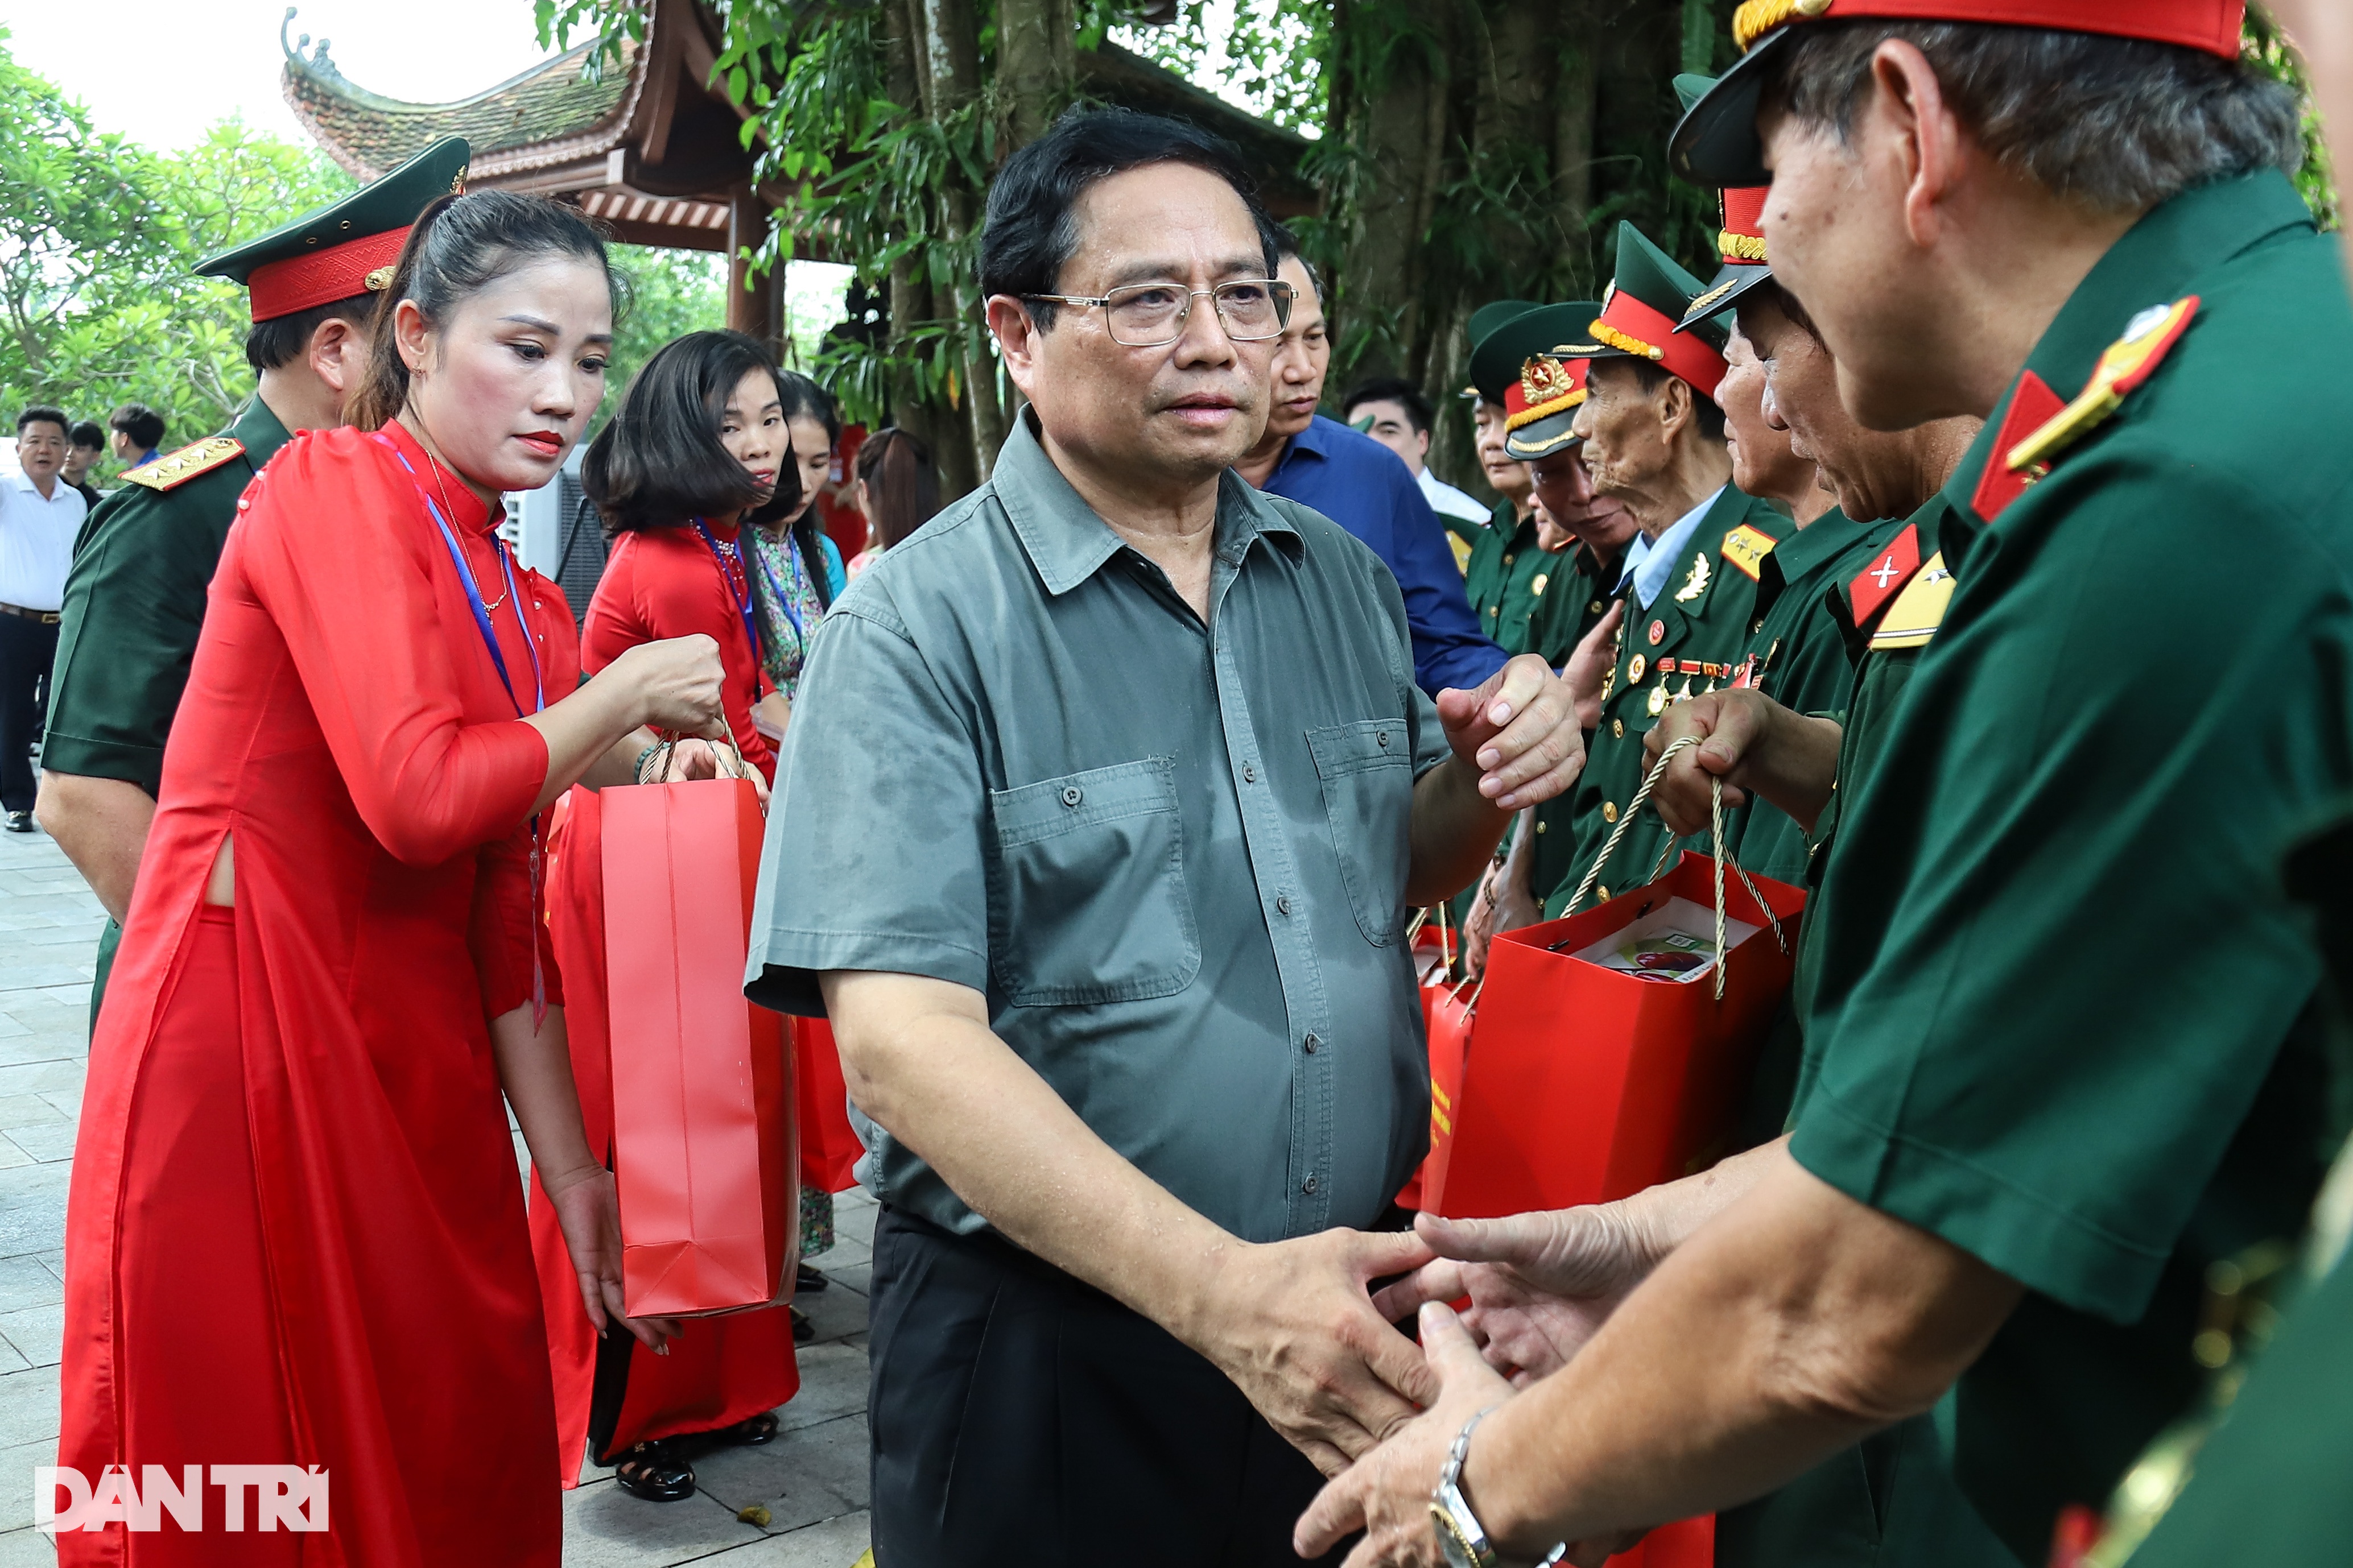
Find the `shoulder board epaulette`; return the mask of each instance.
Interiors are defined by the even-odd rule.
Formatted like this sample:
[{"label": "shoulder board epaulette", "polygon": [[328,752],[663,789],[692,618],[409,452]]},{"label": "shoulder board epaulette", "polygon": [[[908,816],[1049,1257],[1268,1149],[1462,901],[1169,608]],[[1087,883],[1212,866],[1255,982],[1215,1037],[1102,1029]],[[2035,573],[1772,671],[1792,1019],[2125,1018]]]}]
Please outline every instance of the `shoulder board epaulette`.
[{"label": "shoulder board epaulette", "polygon": [[1874,650],[1919,647],[1928,643],[1938,629],[1956,584],[1939,552],[1929,558],[1891,605],[1868,646]]},{"label": "shoulder board epaulette", "polygon": [[1877,612],[1906,586],[1921,565],[1917,525],[1907,523],[1886,545],[1872,563],[1850,582],[1848,595],[1852,619],[1858,628],[1869,628]]},{"label": "shoulder board epaulette", "polygon": [[2124,337],[2105,351],[2083,393],[2009,449],[2001,459],[2007,468],[2031,480],[2046,473],[2056,456],[2113,415],[2127,395],[2146,382],[2189,325],[2201,301],[2194,294],[2168,305],[2152,306],[2128,322]]},{"label": "shoulder board epaulette", "polygon": [[122,475],[125,481],[159,491],[167,491],[245,453],[241,441],[227,436],[215,436],[159,458]]},{"label": "shoulder board epaulette", "polygon": [[1774,549],[1778,542],[1770,535],[1752,525],[1745,523],[1727,532],[1722,542],[1721,553],[1725,560],[1754,581],[1758,579],[1762,562]]}]

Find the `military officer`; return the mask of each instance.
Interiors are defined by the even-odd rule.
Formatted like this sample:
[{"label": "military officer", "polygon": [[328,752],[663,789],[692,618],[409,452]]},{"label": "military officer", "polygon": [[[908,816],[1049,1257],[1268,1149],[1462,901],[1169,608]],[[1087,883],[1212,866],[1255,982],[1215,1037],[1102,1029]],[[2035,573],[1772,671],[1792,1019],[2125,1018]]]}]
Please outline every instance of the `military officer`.
[{"label": "military officer", "polygon": [[94,1021],[160,787],[165,742],[186,679],[204,615],[206,590],[244,488],[295,431],[339,426],[345,394],[356,386],[369,350],[369,320],[414,219],[430,201],[460,184],[470,154],[467,142],[446,137],[374,184],[199,265],[198,274],[228,278],[248,287],[253,321],[246,353],[259,377],[258,390],[224,431],[132,470],[82,526],[66,589],[36,815],[92,887],[111,919],[100,944],[91,1006]]},{"label": "military officer", "polygon": [[[1537,652],[1557,669],[1564,664],[1591,621],[1581,612],[1591,600],[1591,552],[1575,544],[1566,529],[1554,537],[1549,550],[1541,536],[1531,475],[1525,468],[1529,458],[1571,445],[1565,418],[1584,397],[1583,366],[1553,359],[1545,351],[1591,321],[1598,306],[1581,301],[1539,307],[1508,318],[1480,341],[1471,358],[1474,384],[1496,390],[1504,454],[1521,470],[1528,489],[1507,521],[1502,507],[1473,548],[1466,571],[1466,590],[1482,629],[1511,653]],[[1517,439],[1531,420],[1547,420],[1561,426],[1538,451]]]},{"label": "military officer", "polygon": [[[1445,520],[1458,560],[1467,575],[1471,558],[1480,542],[1494,532],[1508,538],[1533,511],[1532,485],[1525,466],[1510,458],[1504,448],[1507,376],[1500,375],[1482,383],[1475,374],[1461,394],[1472,405],[1475,447],[1484,479],[1500,499],[1485,522],[1449,516]],[[1474,356],[1479,344],[1512,318],[1541,308],[1536,302],[1505,299],[1481,307],[1470,315],[1466,331]],[[1481,615],[1482,628],[1492,619]]]},{"label": "military officer", "polygon": [[[2045,1561],[2063,1510],[2093,1506],[2199,1387],[2197,1299],[2207,1267],[2300,1226],[2327,1150],[2325,1049],[2311,1019],[2320,965],[2307,930],[2275,891],[2277,858],[2295,834],[2353,794],[2353,727],[2341,677],[2353,658],[2353,462],[2336,408],[2353,326],[2337,257],[2283,172],[2301,155],[2294,98],[2240,60],[2241,6],[2078,0],[2063,30],[2031,0],[1778,0],[1741,9],[1736,33],[1746,53],[1676,132],[1675,166],[1717,187],[1770,180],[1772,263],[1836,360],[1843,403],[1874,429],[1966,415],[1988,420],[1947,487],[1933,543],[1949,574],[1888,605],[1876,634],[1926,642],[1856,797],[1845,801],[1816,920],[1819,964],[1790,1138],[1642,1198],[1614,1279],[1580,1273],[1575,1292],[1640,1290],[1566,1366],[1517,1393],[1490,1372],[1443,1307],[1425,1307],[1421,1329],[1443,1384],[1429,1413],[1337,1481],[1298,1531],[1306,1552],[1370,1518],[1363,1562],[1429,1562],[1432,1492],[1452,1535],[1522,1559],[1759,1493],[1889,1424],[1936,1406],[1956,1477],[1976,1511],[2021,1562]],[[2221,516],[2236,559],[2263,563],[2263,593],[2223,595],[2198,570]],[[1472,1270],[1438,1264],[1418,1293],[1451,1300]]]},{"label": "military officer", "polygon": [[[1589,359],[1587,398],[1574,412],[1574,427],[1597,490],[1623,500],[1641,528],[1618,590],[1624,602],[1599,689],[1588,762],[1564,809],[1538,812],[1532,873],[1548,919],[1563,913],[1623,818],[1644,774],[1642,737],[1672,701],[1730,681],[1749,628],[1761,563],[1794,526],[1787,515],[1733,486],[1722,412],[1712,398],[1727,367],[1722,352],[1729,332],[1719,321],[1676,332],[1702,285],[1630,224],[1620,224],[1615,279],[1584,341],[1556,347],[1561,357]],[[1672,841],[1654,810],[1631,821],[1588,893],[1589,900],[1642,884]]]}]

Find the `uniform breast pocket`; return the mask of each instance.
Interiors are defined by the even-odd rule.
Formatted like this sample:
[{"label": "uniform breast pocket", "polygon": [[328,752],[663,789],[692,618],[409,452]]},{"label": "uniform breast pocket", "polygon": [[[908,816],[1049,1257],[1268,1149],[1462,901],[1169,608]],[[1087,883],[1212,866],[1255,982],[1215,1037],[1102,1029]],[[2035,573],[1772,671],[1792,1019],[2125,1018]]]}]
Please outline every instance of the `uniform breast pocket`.
[{"label": "uniform breast pocket", "polygon": [[997,985],[1016,1005],[1071,1005],[1132,1001],[1173,994],[1192,983],[1201,964],[1198,933],[1184,872],[1182,837],[1172,759],[1156,757],[1083,772],[990,794],[997,868],[991,897],[991,964]]},{"label": "uniform breast pocket", "polygon": [[1361,721],[1309,731],[1307,739],[1318,774],[1338,865],[1360,931],[1374,945],[1388,945],[1401,936],[1409,853],[1409,830],[1413,779],[1408,726],[1402,719]]}]

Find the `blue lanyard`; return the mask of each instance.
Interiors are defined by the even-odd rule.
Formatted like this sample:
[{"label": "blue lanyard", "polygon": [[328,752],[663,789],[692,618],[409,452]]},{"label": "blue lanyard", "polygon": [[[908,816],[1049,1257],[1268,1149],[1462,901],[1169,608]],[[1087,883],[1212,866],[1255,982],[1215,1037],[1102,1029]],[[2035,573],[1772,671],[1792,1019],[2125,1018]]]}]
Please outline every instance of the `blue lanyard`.
[{"label": "blue lanyard", "polygon": [[[495,669],[519,717],[523,714],[484,600],[454,531],[432,497],[425,491],[407,459],[396,444],[378,435],[409,474],[414,487],[438,531],[465,590],[471,613]],[[529,624],[522,617],[511,555],[502,541],[492,535],[492,543],[498,552],[509,602],[514,604],[514,612],[531,660],[534,681],[534,715],[545,710],[543,677]]]},{"label": "blue lanyard", "polygon": [[[693,524],[719,566],[720,574],[744,624],[755,668],[760,662],[762,645],[756,613],[752,599],[748,576],[744,575],[744,567],[740,531],[737,540],[723,550],[702,518],[696,518]],[[727,570],[727,562],[732,555],[737,571],[732,576]],[[744,591],[739,594],[736,585],[737,576],[744,576]]]},{"label": "blue lanyard", "polygon": [[[375,437],[401,463],[441,536],[466,592],[471,613],[496,671],[520,718],[522,710],[478,584],[451,526],[396,442],[378,432]],[[538,943],[538,926],[541,917],[543,850],[541,816],[535,813],[531,819],[533,845],[529,860],[533,962],[533,1002],[534,1032],[543,1025],[546,1009],[543,968]],[[534,714],[545,710],[543,677],[531,626],[522,616],[511,555],[502,541],[492,535],[507,591],[532,663],[534,683]]]},{"label": "blue lanyard", "polygon": [[[783,613],[792,626],[797,642],[806,647],[806,632],[792,595],[778,579],[763,553],[755,547],[753,553],[772,590]],[[784,544],[794,565],[794,574],[797,584],[801,575],[797,547],[788,533]]]}]

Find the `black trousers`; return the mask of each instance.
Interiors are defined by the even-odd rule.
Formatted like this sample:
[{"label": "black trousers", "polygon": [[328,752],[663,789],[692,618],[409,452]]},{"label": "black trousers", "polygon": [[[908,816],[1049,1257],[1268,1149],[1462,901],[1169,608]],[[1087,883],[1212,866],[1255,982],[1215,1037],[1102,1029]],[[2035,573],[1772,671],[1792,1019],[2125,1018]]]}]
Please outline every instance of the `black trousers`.
[{"label": "black trousers", "polygon": [[30,810],[35,803],[37,784],[28,757],[41,728],[37,692],[51,671],[58,636],[58,622],[40,623],[11,613],[0,613],[0,808],[10,812]]},{"label": "black trousers", "polygon": [[[1289,1543],[1293,1524],[1321,1487],[1321,1478],[1211,1363],[1134,1311],[997,1237],[957,1236],[887,1206],[877,1219],[872,1277],[871,1357],[872,1539],[878,1568],[1303,1568]],[[1345,1547],[1315,1562],[1338,1564]]]}]

